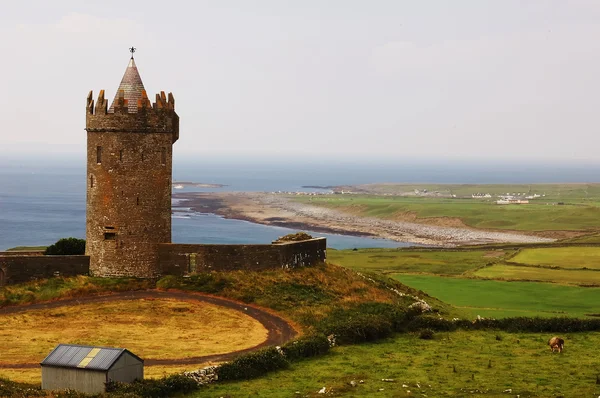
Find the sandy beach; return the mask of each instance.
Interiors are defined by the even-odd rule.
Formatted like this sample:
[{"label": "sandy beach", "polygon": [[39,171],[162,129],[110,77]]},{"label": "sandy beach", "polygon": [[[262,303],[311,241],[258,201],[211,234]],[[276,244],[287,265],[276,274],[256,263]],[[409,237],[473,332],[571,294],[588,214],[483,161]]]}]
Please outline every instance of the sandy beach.
[{"label": "sandy beach", "polygon": [[516,233],[481,230],[465,227],[433,225],[402,221],[396,221],[351,215],[334,210],[296,202],[283,195],[267,193],[232,192],[222,193],[175,193],[172,198],[181,200],[177,206],[189,208],[197,212],[217,214],[227,218],[246,220],[260,224],[281,226],[301,230],[307,230],[361,236],[373,236],[397,241],[431,245],[451,246],[506,242],[517,243],[536,243],[553,241],[553,239]]}]

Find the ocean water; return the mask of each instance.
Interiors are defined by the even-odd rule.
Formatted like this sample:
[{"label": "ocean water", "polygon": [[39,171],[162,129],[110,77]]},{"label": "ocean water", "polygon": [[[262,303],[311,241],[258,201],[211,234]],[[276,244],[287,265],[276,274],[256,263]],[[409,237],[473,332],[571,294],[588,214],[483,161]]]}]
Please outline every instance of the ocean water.
[{"label": "ocean water", "polygon": [[[192,188],[176,191],[282,191],[315,190],[301,187],[307,185],[333,185],[381,182],[464,183],[533,183],[556,182],[596,182],[600,176],[600,166],[547,164],[491,164],[446,162],[435,164],[424,161],[375,163],[371,162],[354,163],[346,161],[315,161],[305,162],[282,160],[276,162],[246,161],[234,159],[186,159],[174,164],[174,180],[226,184],[223,188],[202,189]],[[24,159],[20,161],[0,161],[0,250],[23,245],[48,245],[63,237],[85,237],[85,161],[80,159],[52,159],[44,162]],[[214,215],[189,212],[176,212],[173,217],[172,241],[176,243],[267,243],[280,236],[295,231],[284,228],[260,225],[238,220],[225,219]],[[315,233],[312,235],[328,237],[328,246],[335,248],[398,247],[408,244],[372,238]]]}]

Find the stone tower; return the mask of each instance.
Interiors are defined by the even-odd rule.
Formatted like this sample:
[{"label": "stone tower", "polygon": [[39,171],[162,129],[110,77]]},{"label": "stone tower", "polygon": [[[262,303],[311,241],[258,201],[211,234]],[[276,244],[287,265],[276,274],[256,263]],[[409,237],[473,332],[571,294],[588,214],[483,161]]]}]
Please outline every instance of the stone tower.
[{"label": "stone tower", "polygon": [[160,275],[158,259],[158,244],[171,242],[171,209],[172,145],[177,141],[179,134],[179,119],[174,109],[175,102],[171,92],[167,97],[164,92],[157,94],[155,102],[151,104],[148,98],[132,55],[110,109],[102,89],[95,106],[91,90],[87,98],[86,119],[87,143],[87,193],[86,254],[90,256],[90,273],[95,276],[122,276],[148,278]]}]

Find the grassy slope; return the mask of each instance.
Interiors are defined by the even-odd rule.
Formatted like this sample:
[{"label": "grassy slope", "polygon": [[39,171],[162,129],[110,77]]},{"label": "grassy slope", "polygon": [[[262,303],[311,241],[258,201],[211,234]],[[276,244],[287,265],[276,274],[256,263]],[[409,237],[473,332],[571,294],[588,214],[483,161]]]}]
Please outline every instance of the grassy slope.
[{"label": "grassy slope", "polygon": [[584,268],[593,269],[600,269],[600,247],[556,247],[556,248],[522,249],[517,255],[510,259],[510,262],[522,264],[548,266],[554,266],[562,268],[580,269]]},{"label": "grassy slope", "polygon": [[409,275],[399,274],[394,276],[399,281],[415,288],[420,289],[437,298],[467,311],[472,315],[491,316],[496,318],[516,316],[551,316],[566,315],[576,317],[583,317],[587,314],[597,313],[600,306],[600,288],[584,288],[554,284],[531,282],[509,282],[485,280],[450,278],[428,275]]},{"label": "grassy slope", "polygon": [[[550,354],[546,343],[549,336],[537,334],[511,334],[500,332],[459,332],[437,333],[434,340],[421,340],[412,334],[402,335],[376,343],[363,344],[356,346],[338,347],[325,357],[295,364],[288,370],[271,374],[259,379],[244,382],[217,384],[189,396],[198,397],[238,397],[257,396],[264,397],[323,396],[317,393],[322,387],[333,388],[333,396],[356,396],[399,397],[410,396],[405,392],[409,389],[414,397],[424,394],[430,397],[457,396],[484,396],[470,391],[485,391],[485,396],[539,396],[543,397],[568,396],[596,396],[600,394],[600,385],[596,385],[596,375],[600,367],[600,356],[589,354],[596,351],[600,340],[600,335],[596,333],[582,333],[564,336],[566,341],[564,354]],[[348,384],[352,380],[365,382],[354,388]],[[384,377],[396,382],[383,382]],[[503,393],[507,389],[512,389],[512,394]]]},{"label": "grassy slope", "polygon": [[150,280],[96,278],[84,276],[78,276],[70,278],[53,278],[17,285],[6,286],[0,289],[0,307],[66,298],[70,298],[114,291],[141,290],[151,288],[155,285]]}]

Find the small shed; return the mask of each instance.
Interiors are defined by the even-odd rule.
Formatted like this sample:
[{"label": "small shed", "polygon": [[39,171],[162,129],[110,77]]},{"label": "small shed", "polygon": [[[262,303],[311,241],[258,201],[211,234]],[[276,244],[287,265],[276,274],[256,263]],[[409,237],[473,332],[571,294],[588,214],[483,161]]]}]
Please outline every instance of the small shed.
[{"label": "small shed", "polygon": [[101,393],[105,391],[105,384],[110,381],[115,381],[129,383],[137,379],[143,380],[143,360],[126,349],[64,344],[60,344],[40,363],[42,370],[42,389],[51,390],[70,389],[90,394]]}]

